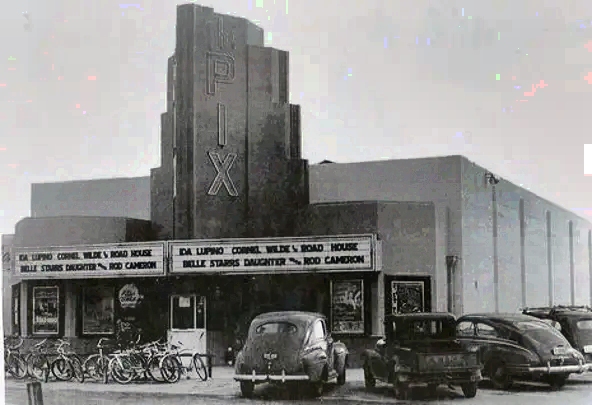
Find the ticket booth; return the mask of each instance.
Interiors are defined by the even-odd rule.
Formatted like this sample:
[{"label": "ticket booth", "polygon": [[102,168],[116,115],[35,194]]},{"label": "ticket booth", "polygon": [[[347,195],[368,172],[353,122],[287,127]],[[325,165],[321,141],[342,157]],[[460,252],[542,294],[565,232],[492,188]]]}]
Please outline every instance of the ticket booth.
[{"label": "ticket booth", "polygon": [[206,331],[206,297],[194,294],[176,294],[170,296],[170,326],[167,334],[168,342],[172,344],[177,344],[181,341],[183,349],[184,347],[203,354],[207,353],[206,340],[207,336]]}]

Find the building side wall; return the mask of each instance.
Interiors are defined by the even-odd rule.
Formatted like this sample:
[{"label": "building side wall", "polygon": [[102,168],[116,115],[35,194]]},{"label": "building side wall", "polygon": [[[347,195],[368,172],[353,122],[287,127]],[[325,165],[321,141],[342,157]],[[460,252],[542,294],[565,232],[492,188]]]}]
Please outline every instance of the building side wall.
[{"label": "building side wall", "polygon": [[382,245],[382,271],[386,275],[431,276],[431,290],[434,297],[431,301],[433,311],[446,311],[446,290],[438,286],[446,286],[446,273],[436,273],[436,222],[434,205],[430,203],[395,203],[381,202],[378,206],[378,218],[379,230],[378,235]]},{"label": "building side wall", "polygon": [[[461,225],[462,221],[460,183],[460,174],[461,156],[450,156],[448,157],[340,164],[327,164],[310,166],[310,203],[327,202],[337,202],[370,200],[408,202],[433,202],[435,209],[435,274],[439,284],[445,287],[446,267],[446,255],[460,255],[462,247]],[[438,291],[435,305],[439,310],[446,310],[442,297],[447,291]],[[458,269],[463,265],[459,262]]]},{"label": "building side wall", "polygon": [[69,215],[111,217],[125,217],[150,220],[150,177],[104,179],[31,184],[31,217],[52,217]]},{"label": "building side wall", "polygon": [[[576,215],[549,202],[518,186],[503,179],[493,186],[485,180],[486,169],[464,159],[462,175],[463,217],[462,231],[464,235],[462,248],[464,312],[480,312],[487,311],[514,312],[524,306],[534,306],[567,304],[585,305],[590,303],[590,283],[589,250],[586,244],[586,234],[591,225]],[[494,251],[494,212],[497,212],[497,251]],[[573,224],[572,239],[570,243],[570,220]],[[497,260],[498,275],[496,288],[495,264]],[[495,200],[493,194],[495,188]]]},{"label": "building side wall", "polygon": [[68,246],[150,241],[152,237],[150,223],[146,221],[136,221],[126,218],[76,217],[50,217],[46,218],[25,218],[17,223],[14,243],[14,247],[35,247]]}]

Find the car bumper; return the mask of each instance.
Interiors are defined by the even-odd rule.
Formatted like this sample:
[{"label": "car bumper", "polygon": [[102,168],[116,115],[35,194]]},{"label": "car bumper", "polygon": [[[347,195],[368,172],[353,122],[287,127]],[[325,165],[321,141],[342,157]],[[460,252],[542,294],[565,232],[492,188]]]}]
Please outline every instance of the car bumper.
[{"label": "car bumper", "polygon": [[546,366],[533,367],[529,367],[528,370],[531,373],[557,374],[568,373],[582,373],[588,371],[592,369],[592,363],[582,364],[577,365],[557,366],[552,366],[548,362]]},{"label": "car bumper", "polygon": [[282,383],[290,381],[309,381],[310,379],[308,375],[303,374],[287,375],[284,370],[280,375],[274,374],[258,374],[254,372],[250,374],[235,374],[234,379],[236,381],[240,381],[261,382],[280,382]]},{"label": "car bumper", "polygon": [[468,371],[457,371],[428,373],[412,373],[400,372],[396,374],[399,381],[410,385],[421,384],[453,384],[455,385],[473,382],[478,382],[482,380],[481,370],[479,369]]}]

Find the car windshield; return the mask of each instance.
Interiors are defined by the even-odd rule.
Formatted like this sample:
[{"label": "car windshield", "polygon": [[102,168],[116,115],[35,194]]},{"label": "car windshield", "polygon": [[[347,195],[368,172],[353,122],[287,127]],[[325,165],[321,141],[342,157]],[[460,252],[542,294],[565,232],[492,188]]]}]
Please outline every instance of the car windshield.
[{"label": "car windshield", "polygon": [[405,340],[438,339],[447,339],[455,336],[455,329],[454,324],[446,320],[438,319],[432,319],[430,320],[411,320],[406,322],[404,327],[401,325],[397,328],[396,322],[393,322],[393,330],[398,338]]},{"label": "car windshield", "polygon": [[555,328],[543,322],[522,321],[524,322],[518,322],[516,325],[522,332],[526,336],[537,343],[542,344],[546,347],[551,347],[563,345],[568,345],[568,344],[564,336]]},{"label": "car windshield", "polygon": [[297,329],[296,325],[288,322],[269,322],[258,326],[255,330],[255,333],[261,335],[291,334],[296,333]]}]

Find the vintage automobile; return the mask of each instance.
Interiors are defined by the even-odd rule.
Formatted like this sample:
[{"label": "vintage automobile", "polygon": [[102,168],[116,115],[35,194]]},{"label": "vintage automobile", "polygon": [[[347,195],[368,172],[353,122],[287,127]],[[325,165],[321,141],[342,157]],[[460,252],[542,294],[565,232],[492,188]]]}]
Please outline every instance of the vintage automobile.
[{"label": "vintage automobile", "polygon": [[476,396],[481,375],[481,368],[476,350],[472,352],[465,349],[455,337],[455,316],[448,313],[412,313],[386,316],[385,324],[385,338],[379,340],[374,350],[369,349],[363,352],[365,385],[368,390],[374,387],[377,380],[393,384],[394,394],[397,399],[409,399],[410,389],[412,385],[425,385],[434,393],[440,384],[459,385],[467,398],[472,398]]},{"label": "vintage automobile", "polygon": [[341,385],[345,383],[348,352],[346,347],[341,341],[334,341],[328,330],[326,317],[318,313],[291,311],[265,313],[257,316],[252,320],[244,346],[237,355],[234,379],[240,382],[241,393],[245,397],[252,397],[255,385],[266,382],[281,384],[289,382],[305,383],[311,390],[312,394],[317,397],[322,396],[324,384],[334,380]]},{"label": "vintage automobile", "polygon": [[534,317],[522,314],[468,314],[457,319],[457,336],[467,348],[478,348],[484,376],[489,378],[494,387],[498,389],[509,389],[514,380],[545,382],[555,389],[563,387],[570,373],[582,373],[588,369],[583,355],[573,348],[562,334],[549,324]]},{"label": "vintage automobile", "polygon": [[592,362],[592,308],[588,306],[556,306],[552,307],[523,308],[522,313],[528,315],[544,320],[552,322],[555,327],[563,334],[573,347],[583,354],[588,364]]}]

